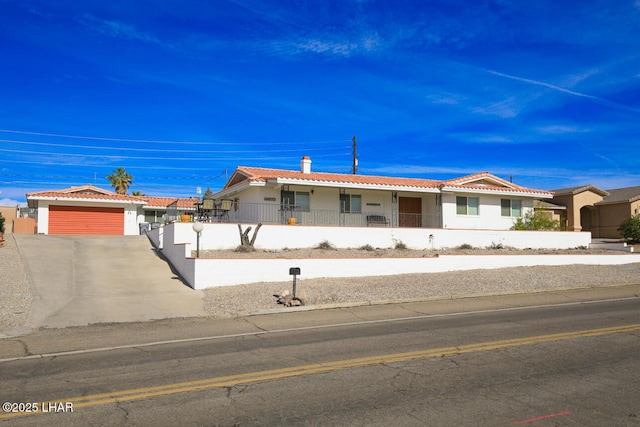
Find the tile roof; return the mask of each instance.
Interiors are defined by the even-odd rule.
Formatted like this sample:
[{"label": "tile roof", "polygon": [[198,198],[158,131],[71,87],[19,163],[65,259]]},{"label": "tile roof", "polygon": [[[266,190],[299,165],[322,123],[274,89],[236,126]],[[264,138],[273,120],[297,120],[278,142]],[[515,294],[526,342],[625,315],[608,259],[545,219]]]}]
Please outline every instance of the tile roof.
[{"label": "tile roof", "polygon": [[[550,192],[523,187],[506,181],[487,172],[483,172],[449,180],[439,180],[382,176],[326,173],[319,172],[303,173],[299,171],[241,166],[236,169],[236,173],[246,176],[249,182],[264,182],[277,179],[292,179],[304,181],[343,184],[359,184],[383,186],[437,189],[444,186],[464,189],[485,190],[537,193],[541,195],[550,196]],[[232,178],[224,189],[229,188],[241,182]]]},{"label": "tile roof", "polygon": [[303,173],[299,171],[239,166],[236,171],[248,177],[249,181],[266,181],[270,179],[284,178],[315,182],[328,182],[358,184],[381,185],[400,186],[422,188],[438,188],[442,181],[424,179],[402,178],[378,176],[361,175],[328,173],[318,172]]},{"label": "tile roof", "polygon": [[479,173],[473,174],[453,179],[443,181],[443,186],[448,187],[481,190],[487,190],[511,192],[516,192],[537,193],[543,195],[550,196],[550,191],[540,190],[524,187],[505,180],[489,173],[490,172],[481,172]]},{"label": "tile roof", "polygon": [[118,202],[137,202],[145,207],[156,208],[164,208],[178,200],[178,208],[195,208],[195,203],[201,199],[195,197],[184,198],[168,197],[144,196],[135,196],[124,194],[120,194],[88,184],[87,185],[71,187],[59,190],[51,190],[29,193],[26,195],[28,199],[49,199],[53,198],[58,199],[71,199],[93,201]]},{"label": "tile roof", "polygon": [[182,198],[168,197],[144,196],[137,196],[141,200],[146,201],[145,208],[164,208],[177,201],[177,206],[180,208],[195,208],[195,203],[201,200],[197,197]]},{"label": "tile roof", "polygon": [[91,185],[83,185],[60,190],[50,190],[28,193],[26,195],[27,199],[55,198],[60,199],[75,199],[90,200],[109,201],[142,202],[140,198],[124,194],[120,194]]}]

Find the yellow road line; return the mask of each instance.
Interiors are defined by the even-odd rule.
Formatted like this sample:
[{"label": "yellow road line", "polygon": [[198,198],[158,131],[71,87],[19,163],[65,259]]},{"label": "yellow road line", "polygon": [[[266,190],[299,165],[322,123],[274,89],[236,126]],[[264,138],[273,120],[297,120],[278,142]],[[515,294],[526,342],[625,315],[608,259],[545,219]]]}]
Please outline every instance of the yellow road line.
[{"label": "yellow road line", "polygon": [[[550,342],[636,331],[640,329],[640,323],[621,326],[577,331],[501,340],[399,353],[365,357],[268,370],[164,385],[141,388],[62,399],[56,399],[57,402],[72,402],[74,409],[111,403],[144,399],[148,398],[215,388],[219,388],[318,373],[323,373],[345,369],[388,363],[393,363],[444,356],[485,351]],[[9,413],[0,415],[0,419],[5,419],[28,415],[36,415],[32,413]]]}]

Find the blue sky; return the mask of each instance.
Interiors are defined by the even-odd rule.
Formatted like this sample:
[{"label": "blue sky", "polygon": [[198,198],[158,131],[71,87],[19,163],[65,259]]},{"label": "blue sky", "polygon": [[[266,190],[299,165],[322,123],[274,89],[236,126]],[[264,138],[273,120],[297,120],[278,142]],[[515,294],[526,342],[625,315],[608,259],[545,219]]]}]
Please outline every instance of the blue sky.
[{"label": "blue sky", "polygon": [[590,183],[604,189],[640,185],[640,0],[568,1],[349,1],[329,2],[252,0],[224,1],[59,1],[0,0],[0,205],[24,202],[24,193],[90,183],[109,189],[105,176],[122,166],[135,178],[131,189],[150,195],[195,196],[197,188],[218,190],[237,165],[298,169],[301,156],[311,155],[314,171],[351,172],[351,137],[357,135],[360,174],[443,179],[487,171],[525,186],[546,190]]}]

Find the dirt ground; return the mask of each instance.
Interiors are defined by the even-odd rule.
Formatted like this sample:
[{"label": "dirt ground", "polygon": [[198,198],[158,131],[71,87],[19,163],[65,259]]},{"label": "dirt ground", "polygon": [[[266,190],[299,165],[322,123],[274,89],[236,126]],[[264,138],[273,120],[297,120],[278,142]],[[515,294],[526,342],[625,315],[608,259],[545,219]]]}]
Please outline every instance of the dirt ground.
[{"label": "dirt ground", "polygon": [[[381,248],[368,248],[356,248],[326,249],[312,248],[269,250],[258,249],[252,252],[248,252],[233,250],[200,250],[200,258],[219,259],[246,258],[268,259],[279,258],[291,258],[295,259],[314,258],[399,258],[434,257],[441,255],[525,255],[564,254],[582,255],[591,254],[622,254],[622,252],[598,249],[564,249],[560,250],[546,249],[485,248],[453,248],[434,250],[428,250]],[[195,257],[195,251],[192,251],[191,255]]]}]

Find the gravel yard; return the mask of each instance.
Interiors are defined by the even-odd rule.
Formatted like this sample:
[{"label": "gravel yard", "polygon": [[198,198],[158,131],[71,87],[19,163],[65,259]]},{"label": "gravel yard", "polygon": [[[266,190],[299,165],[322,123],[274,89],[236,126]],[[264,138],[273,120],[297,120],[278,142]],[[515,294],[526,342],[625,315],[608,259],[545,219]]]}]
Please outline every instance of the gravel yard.
[{"label": "gravel yard", "polygon": [[[580,265],[525,267],[485,270],[475,270],[440,273],[351,278],[297,279],[297,296],[305,299],[307,305],[314,305],[348,303],[372,303],[389,300],[406,300],[439,297],[449,298],[459,296],[516,292],[529,292],[558,289],[634,284],[640,283],[640,255],[637,263],[616,266],[600,266]],[[234,317],[262,309],[285,308],[276,304],[274,294],[278,294],[285,290],[291,290],[293,284],[289,281],[276,283],[259,283],[216,288],[203,291],[205,308],[208,314],[215,317]]]},{"label": "gravel yard", "polygon": [[7,330],[23,325],[26,321],[33,298],[19,251],[12,233],[5,236],[5,241],[0,248],[0,330]]}]

